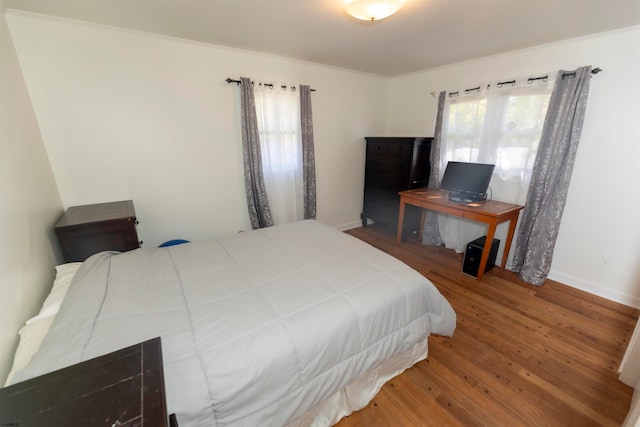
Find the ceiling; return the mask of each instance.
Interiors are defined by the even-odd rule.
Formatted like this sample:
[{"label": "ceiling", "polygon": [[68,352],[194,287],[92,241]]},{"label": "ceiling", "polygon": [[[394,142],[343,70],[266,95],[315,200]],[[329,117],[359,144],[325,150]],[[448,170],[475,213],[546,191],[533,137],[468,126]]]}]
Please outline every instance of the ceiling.
[{"label": "ceiling", "polygon": [[343,0],[3,0],[7,8],[44,14],[260,52],[386,76],[394,76],[481,57],[640,24],[640,0],[406,0],[402,9],[390,18],[374,22],[359,21],[345,14]]}]

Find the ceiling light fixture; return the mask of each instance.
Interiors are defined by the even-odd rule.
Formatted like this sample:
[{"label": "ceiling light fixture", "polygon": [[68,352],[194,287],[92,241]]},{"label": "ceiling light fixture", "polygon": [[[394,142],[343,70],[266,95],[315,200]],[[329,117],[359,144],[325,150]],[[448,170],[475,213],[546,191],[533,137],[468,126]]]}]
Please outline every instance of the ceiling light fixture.
[{"label": "ceiling light fixture", "polygon": [[397,12],[401,7],[404,1],[405,0],[347,0],[346,11],[354,17],[362,20],[373,21],[385,18]]}]

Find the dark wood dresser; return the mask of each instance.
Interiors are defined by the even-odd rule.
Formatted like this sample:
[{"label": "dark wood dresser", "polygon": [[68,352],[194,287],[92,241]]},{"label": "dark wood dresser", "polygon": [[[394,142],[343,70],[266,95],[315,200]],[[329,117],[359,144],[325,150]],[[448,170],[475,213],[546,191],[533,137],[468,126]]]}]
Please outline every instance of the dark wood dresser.
[{"label": "dark wood dresser", "polygon": [[[377,223],[397,227],[400,197],[397,192],[418,188],[427,187],[430,171],[430,151],[433,138],[429,137],[366,137],[366,155],[364,201],[361,217],[363,226],[367,225],[368,218]],[[407,210],[404,225],[404,234],[416,232],[419,227],[420,219],[420,210],[410,205]]]},{"label": "dark wood dresser", "polygon": [[138,248],[143,243],[139,241],[136,228],[137,220],[132,200],[123,201],[89,205],[70,207],[56,225],[55,231],[65,262],[83,262],[90,256],[101,251],[118,251],[122,252]]},{"label": "dark wood dresser", "polygon": [[0,389],[0,426],[35,427],[70,426],[151,426],[158,427],[178,425],[173,415],[170,423],[167,413],[160,337],[136,345]]}]

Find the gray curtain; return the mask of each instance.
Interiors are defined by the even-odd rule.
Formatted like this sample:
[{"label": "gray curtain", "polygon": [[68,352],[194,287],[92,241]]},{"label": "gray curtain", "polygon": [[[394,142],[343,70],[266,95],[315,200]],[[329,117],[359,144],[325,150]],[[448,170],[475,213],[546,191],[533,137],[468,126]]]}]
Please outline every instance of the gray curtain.
[{"label": "gray curtain", "polygon": [[550,100],[536,159],[533,167],[532,178],[520,224],[512,269],[519,273],[520,279],[534,285],[543,285],[549,273],[555,244],[566,199],[585,114],[591,70],[590,66],[580,68],[573,72],[559,71]]},{"label": "gray curtain", "polygon": [[312,112],[311,97],[311,88],[307,85],[300,85],[300,101],[301,123],[303,175],[304,219],[316,219],[316,182],[315,161],[314,142]]},{"label": "gray curtain", "polygon": [[[431,148],[431,155],[430,157],[431,165],[428,188],[439,188],[441,145],[443,120],[444,106],[447,93],[443,91],[439,94],[436,120],[434,134],[434,139]],[[425,213],[425,219],[422,237],[422,244],[427,245],[443,245],[439,230],[438,221],[438,213],[434,211],[428,210]]]},{"label": "gray curtain", "polygon": [[273,222],[269,205],[263,176],[260,144],[252,82],[249,78],[241,77],[241,119],[245,188],[250,221],[253,229],[261,228],[272,226]]}]

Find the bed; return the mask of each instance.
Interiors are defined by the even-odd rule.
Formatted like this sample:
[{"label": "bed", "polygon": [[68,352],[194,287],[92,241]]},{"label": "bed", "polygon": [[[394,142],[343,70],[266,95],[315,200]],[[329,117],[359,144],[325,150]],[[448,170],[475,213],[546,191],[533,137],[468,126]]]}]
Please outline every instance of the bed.
[{"label": "bed", "polygon": [[455,327],[455,313],[447,301],[427,279],[398,260],[357,239],[313,220],[309,220],[236,234],[217,239],[153,249],[140,249],[120,254],[107,252],[94,255],[83,263],[59,266],[55,284],[40,313],[21,330],[21,340],[8,383],[15,383],[159,336],[162,344],[168,411],[175,414],[181,426],[330,426],[349,413],[364,407],[387,381],[427,356],[427,339],[430,334],[451,336]]}]

